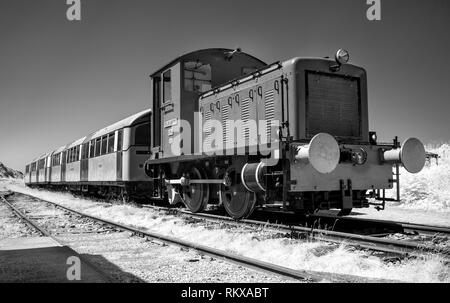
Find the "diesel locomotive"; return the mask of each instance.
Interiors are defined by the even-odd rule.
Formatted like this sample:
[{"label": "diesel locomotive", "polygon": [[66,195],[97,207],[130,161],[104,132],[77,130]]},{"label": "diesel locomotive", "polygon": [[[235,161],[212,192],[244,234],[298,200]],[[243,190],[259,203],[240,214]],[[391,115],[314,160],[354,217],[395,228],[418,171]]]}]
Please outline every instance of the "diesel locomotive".
[{"label": "diesel locomotive", "polygon": [[[339,49],[334,58],[295,58],[285,61],[268,64],[240,50],[222,49],[217,48],[194,51],[177,58],[151,74],[151,100],[152,110],[97,135],[93,134],[35,160],[27,166],[27,184],[45,186],[54,184],[84,191],[113,192],[122,196],[144,196],[149,200],[173,204],[183,203],[191,212],[202,212],[208,204],[222,205],[230,216],[236,219],[248,217],[256,208],[305,213],[321,209],[340,209],[342,214],[347,214],[354,208],[367,207],[376,191],[392,188],[394,181],[393,166],[401,165],[411,173],[418,173],[426,163],[424,145],[417,138],[409,138],[401,144],[395,139],[392,143],[378,143],[376,133],[369,131],[366,70],[348,63],[349,53]],[[80,161],[80,168],[73,168],[80,179],[52,179],[52,172],[44,173],[44,178],[38,177],[41,168],[52,169],[54,154],[63,155],[54,162],[61,166]],[[145,127],[146,144],[134,149],[136,138],[134,127],[142,122]],[[117,143],[120,129],[128,136],[127,143]],[[103,138],[110,130],[115,134],[110,144],[108,137],[104,147]],[[116,155],[107,160],[102,158],[104,148]],[[67,155],[75,146],[75,157]],[[67,167],[60,171],[60,175],[68,174]]]}]

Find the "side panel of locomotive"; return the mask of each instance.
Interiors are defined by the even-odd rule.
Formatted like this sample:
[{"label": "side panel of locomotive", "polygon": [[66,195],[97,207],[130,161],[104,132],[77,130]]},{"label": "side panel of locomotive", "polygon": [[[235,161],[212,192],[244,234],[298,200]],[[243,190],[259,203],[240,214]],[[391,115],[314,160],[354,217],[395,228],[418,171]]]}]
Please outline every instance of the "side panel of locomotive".
[{"label": "side panel of locomotive", "polygon": [[[398,143],[379,145],[369,138],[367,96],[367,80],[365,70],[359,67],[322,58],[295,58],[285,62],[267,67],[245,78],[240,79],[202,95],[199,103],[203,118],[205,132],[202,137],[207,153],[209,145],[216,156],[223,155],[221,141],[230,141],[233,131],[218,137],[214,121],[221,121],[222,130],[226,130],[225,119],[238,120],[245,126],[256,123],[256,129],[238,128],[236,140],[243,136],[243,148],[234,142],[233,160],[246,155],[246,163],[241,170],[241,178],[247,190],[256,194],[259,206],[296,210],[313,210],[319,208],[341,208],[347,212],[354,207],[368,207],[368,190],[392,188],[393,179],[392,164],[403,164],[408,171],[417,172],[422,168],[425,157],[423,146],[417,139],[409,138],[401,149]],[[264,151],[263,137],[270,138],[271,145]],[[267,150],[275,161],[267,162]],[[270,120],[276,121],[278,128],[269,125]]]},{"label": "side panel of locomotive", "polygon": [[[254,155],[261,154],[266,155],[273,151],[279,154],[278,128],[282,120],[282,85],[283,77],[280,65],[276,64],[260,72],[264,73],[257,77],[252,76],[238,80],[233,84],[229,84],[230,88],[217,93],[206,94],[200,98],[199,105],[202,115],[204,132],[202,138],[203,152],[208,154],[225,155]],[[220,125],[221,133],[216,132]]]}]

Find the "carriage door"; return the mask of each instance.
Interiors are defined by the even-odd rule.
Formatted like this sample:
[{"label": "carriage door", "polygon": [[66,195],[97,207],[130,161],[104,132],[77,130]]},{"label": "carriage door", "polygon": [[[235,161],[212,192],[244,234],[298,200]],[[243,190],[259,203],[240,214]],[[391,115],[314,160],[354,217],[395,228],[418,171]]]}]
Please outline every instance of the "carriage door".
[{"label": "carriage door", "polygon": [[116,164],[116,180],[118,181],[122,181],[123,179],[123,169],[122,171],[123,163],[123,133],[124,129],[121,129],[115,132],[116,142],[116,149],[117,153]]},{"label": "carriage door", "polygon": [[88,154],[89,156],[89,141],[82,145],[81,159],[80,168],[81,166],[80,173],[80,180],[85,182],[88,181],[88,177],[89,159]]},{"label": "carriage door", "polygon": [[65,182],[66,181],[65,177],[66,173],[66,156],[67,152],[65,151],[62,152],[61,167],[61,182]]}]

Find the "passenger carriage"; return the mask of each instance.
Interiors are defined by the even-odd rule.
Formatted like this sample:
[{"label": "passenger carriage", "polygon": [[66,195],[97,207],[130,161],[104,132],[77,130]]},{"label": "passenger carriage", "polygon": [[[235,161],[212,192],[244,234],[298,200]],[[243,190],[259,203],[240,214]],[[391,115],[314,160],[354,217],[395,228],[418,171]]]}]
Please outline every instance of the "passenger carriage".
[{"label": "passenger carriage", "polygon": [[144,165],[149,156],[150,140],[150,128],[151,110],[145,110],[72,142],[38,158],[28,165],[28,179],[25,179],[25,183],[30,186],[48,187],[58,189],[66,189],[76,192],[83,192],[120,197],[126,199],[130,196],[141,197],[150,191],[149,177],[145,174]]}]

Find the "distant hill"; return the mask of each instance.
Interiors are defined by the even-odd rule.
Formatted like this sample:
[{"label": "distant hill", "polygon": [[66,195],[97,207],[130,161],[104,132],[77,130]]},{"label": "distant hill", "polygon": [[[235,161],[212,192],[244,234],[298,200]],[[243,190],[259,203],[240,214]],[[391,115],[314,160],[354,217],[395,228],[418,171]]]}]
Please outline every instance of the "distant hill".
[{"label": "distant hill", "polygon": [[6,166],[2,163],[0,161],[0,178],[11,178],[22,179],[23,177],[23,173],[19,171],[17,171]]}]

